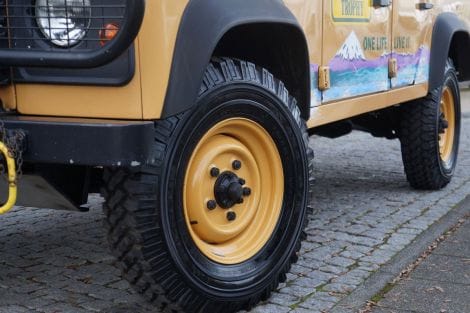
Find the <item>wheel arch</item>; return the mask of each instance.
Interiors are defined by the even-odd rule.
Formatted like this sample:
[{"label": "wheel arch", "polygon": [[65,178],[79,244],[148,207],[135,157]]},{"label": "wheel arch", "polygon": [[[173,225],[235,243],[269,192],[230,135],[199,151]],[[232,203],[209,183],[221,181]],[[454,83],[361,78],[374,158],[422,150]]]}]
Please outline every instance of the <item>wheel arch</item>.
[{"label": "wheel arch", "polygon": [[450,57],[453,61],[456,68],[459,73],[459,80],[470,80],[470,59],[467,58],[470,53],[470,39],[469,30],[463,21],[455,13],[442,13],[437,17],[433,31],[432,42],[430,65],[429,89],[433,90],[442,86],[447,59]]},{"label": "wheel arch", "polygon": [[[258,1],[230,0],[226,1],[212,0],[191,0],[183,16],[178,33],[164,106],[161,118],[172,116],[187,110],[195,103],[204,77],[205,69],[213,56],[224,56],[244,58],[266,68],[285,83],[291,93],[297,99],[303,118],[308,120],[310,103],[310,79],[308,47],[305,35],[297,20],[287,7],[280,0],[266,0]],[[244,42],[244,47],[240,49],[236,44]]]}]

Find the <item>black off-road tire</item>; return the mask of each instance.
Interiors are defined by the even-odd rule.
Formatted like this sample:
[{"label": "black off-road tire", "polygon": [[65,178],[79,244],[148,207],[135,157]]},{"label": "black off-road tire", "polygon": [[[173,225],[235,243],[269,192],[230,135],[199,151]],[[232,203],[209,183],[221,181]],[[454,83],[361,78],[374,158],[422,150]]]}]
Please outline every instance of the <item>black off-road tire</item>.
[{"label": "black off-road tire", "polygon": [[[456,70],[450,58],[446,65],[443,87],[431,91],[426,97],[409,103],[402,106],[401,117],[401,122],[399,132],[402,150],[402,155],[406,176],[411,186],[416,189],[423,190],[438,190],[443,188],[449,184],[453,175],[457,161],[460,137],[461,114],[460,101],[460,93]],[[454,98],[455,120],[455,133],[451,157],[449,161],[444,161],[441,156],[439,145],[439,130],[440,104],[443,91],[447,87],[450,89]]]},{"label": "black off-road tire", "polygon": [[[295,101],[289,94],[283,83],[275,78],[266,70],[244,61],[223,58],[213,60],[207,69],[197,105],[189,112],[156,122],[153,163],[137,168],[109,168],[105,170],[103,195],[106,200],[104,206],[109,243],[125,278],[142,294],[158,308],[164,312],[235,312],[241,309],[248,309],[260,301],[267,299],[280,282],[284,282],[292,263],[297,262],[301,241],[306,236],[303,231],[307,222],[306,211],[312,196],[313,172],[313,152],[309,146],[306,127]],[[284,143],[279,151],[296,151],[288,159],[283,158],[286,178],[285,186],[293,185],[285,193],[281,218],[271,238],[258,256],[240,264],[227,266],[210,261],[201,254],[189,239],[187,227],[182,223],[180,178],[189,157],[184,154],[197,144],[197,129],[204,129],[204,120],[223,119],[228,113],[254,119],[261,124],[277,123],[271,129],[278,129],[273,136]],[[253,107],[240,105],[237,110],[229,101],[238,97],[257,102]],[[233,273],[225,274],[226,269]]]}]

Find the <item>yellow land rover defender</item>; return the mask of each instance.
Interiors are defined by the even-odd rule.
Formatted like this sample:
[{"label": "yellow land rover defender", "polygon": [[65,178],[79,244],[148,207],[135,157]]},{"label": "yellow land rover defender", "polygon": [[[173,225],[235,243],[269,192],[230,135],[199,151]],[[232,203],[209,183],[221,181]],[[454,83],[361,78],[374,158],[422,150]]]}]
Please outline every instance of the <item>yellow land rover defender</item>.
[{"label": "yellow land rover defender", "polygon": [[308,142],[311,134],[335,138],[359,129],[375,136],[400,140],[405,171],[412,188],[435,190],[449,184],[456,165],[461,122],[459,80],[470,80],[470,4],[468,0],[61,0],[0,0],[0,151],[3,156],[2,213],[6,213],[13,205],[82,210],[89,193],[102,192],[109,243],[126,279],[158,308],[171,312],[229,312],[248,309],[271,294],[297,259],[310,206],[314,185],[313,152]]}]

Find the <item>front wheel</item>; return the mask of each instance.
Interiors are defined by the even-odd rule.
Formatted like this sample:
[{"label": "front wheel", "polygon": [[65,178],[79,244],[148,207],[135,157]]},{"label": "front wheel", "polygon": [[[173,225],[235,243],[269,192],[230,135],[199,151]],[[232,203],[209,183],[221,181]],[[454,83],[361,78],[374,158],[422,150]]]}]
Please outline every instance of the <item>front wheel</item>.
[{"label": "front wheel", "polygon": [[296,261],[305,224],[308,201],[311,193],[313,151],[309,148],[306,129],[295,101],[288,93],[283,83],[275,79],[269,72],[250,63],[229,59],[220,59],[212,62],[208,68],[197,104],[190,112],[156,123],[155,162],[139,170],[106,169],[105,207],[111,248],[118,259],[124,275],[136,289],[161,309],[190,312],[232,312],[249,308],[261,300],[267,298],[280,282],[284,281],[292,263]]},{"label": "front wheel", "polygon": [[459,146],[461,118],[460,93],[456,71],[451,60],[447,61],[444,80],[441,88],[431,91],[428,96],[403,106],[400,130],[403,160],[407,177],[412,187],[417,189],[436,190],[445,187],[451,180],[456,166]]}]

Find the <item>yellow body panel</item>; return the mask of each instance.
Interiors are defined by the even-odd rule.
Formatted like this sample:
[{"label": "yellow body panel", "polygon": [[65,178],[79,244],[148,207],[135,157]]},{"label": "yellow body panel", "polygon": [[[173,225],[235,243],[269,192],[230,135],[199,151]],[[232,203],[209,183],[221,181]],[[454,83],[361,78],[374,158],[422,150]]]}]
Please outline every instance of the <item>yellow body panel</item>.
[{"label": "yellow body panel", "polygon": [[[152,0],[147,2],[145,19],[140,33],[136,41],[136,67],[135,74],[130,83],[122,87],[67,86],[46,84],[21,84],[0,89],[0,97],[10,109],[16,108],[20,114],[34,115],[124,119],[155,119],[160,117],[166,92],[178,27],[185,8],[189,0]],[[16,102],[12,95],[16,89]]]},{"label": "yellow body panel", "polygon": [[[425,71],[413,73],[401,71],[400,56],[414,54],[425,60],[430,49],[433,24],[436,16],[442,12],[454,12],[464,18],[470,27],[470,5],[468,1],[440,0],[427,1],[435,5],[434,10],[418,11],[415,5],[424,1],[393,0],[391,7],[373,8],[368,0],[325,0],[321,1],[303,0],[284,0],[285,4],[296,17],[304,29],[308,42],[312,75],[311,96],[311,120],[307,123],[312,127],[397,104],[413,97],[426,95],[427,79],[414,79],[427,76]],[[136,42],[136,67],[135,76],[128,85],[121,87],[65,86],[52,85],[24,84],[0,88],[0,94],[4,107],[17,110],[22,114],[52,116],[151,120],[160,118],[164,104],[171,68],[174,49],[180,23],[189,0],[147,0],[146,14],[143,26]],[[387,64],[376,84],[367,90],[348,90],[338,83],[339,71],[347,69],[348,65],[338,65],[336,59],[340,56],[347,57],[342,46],[352,41],[362,49],[360,56],[366,62],[382,62],[379,58],[391,58],[398,61],[397,76],[389,82],[388,75],[388,59]],[[318,67],[330,67],[331,88],[320,92],[318,86]],[[348,88],[368,83],[355,79],[354,73],[349,72],[350,78]]]},{"label": "yellow body panel", "polygon": [[147,11],[143,27],[139,36],[140,42],[140,50],[142,89],[143,119],[155,119],[160,117],[162,111],[170,74],[174,48],[179,25],[185,8],[189,0],[155,0],[151,1],[147,1]]},{"label": "yellow body panel", "polygon": [[[141,90],[139,64],[138,58],[136,58],[136,72],[134,77],[130,83],[123,87],[77,86],[43,84],[16,84],[17,104],[17,109],[20,114],[33,115],[73,117],[109,118],[122,119],[142,119]],[[136,43],[136,52],[138,49],[138,40]]]}]

